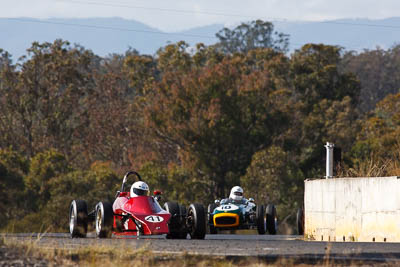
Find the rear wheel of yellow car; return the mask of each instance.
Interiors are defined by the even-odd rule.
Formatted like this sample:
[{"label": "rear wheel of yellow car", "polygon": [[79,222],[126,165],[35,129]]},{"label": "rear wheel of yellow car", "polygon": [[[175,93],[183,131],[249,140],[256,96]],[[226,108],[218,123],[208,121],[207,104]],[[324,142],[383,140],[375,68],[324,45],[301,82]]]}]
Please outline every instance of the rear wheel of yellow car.
[{"label": "rear wheel of yellow car", "polygon": [[266,230],[265,225],[265,209],[263,205],[258,205],[256,208],[256,215],[257,229],[259,234],[261,235],[265,234]]},{"label": "rear wheel of yellow car", "polygon": [[268,204],[266,210],[266,227],[269,233],[269,234],[274,235],[277,233],[277,223],[276,225],[277,219],[277,215],[275,206],[272,204]]}]

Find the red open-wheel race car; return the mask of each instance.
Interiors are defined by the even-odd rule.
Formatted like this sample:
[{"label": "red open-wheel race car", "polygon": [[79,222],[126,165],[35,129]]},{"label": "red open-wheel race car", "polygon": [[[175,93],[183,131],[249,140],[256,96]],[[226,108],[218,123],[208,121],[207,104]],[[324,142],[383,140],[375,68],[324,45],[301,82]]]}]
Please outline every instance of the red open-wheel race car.
[{"label": "red open-wheel race car", "polygon": [[[203,205],[199,204],[191,204],[188,209],[183,205],[181,205],[176,202],[166,202],[163,209],[158,202],[161,197],[161,191],[154,191],[154,196],[148,196],[148,186],[142,180],[140,175],[134,171],[129,171],[124,176],[121,188],[117,193],[113,204],[106,202],[100,202],[96,205],[94,210],[88,213],[87,204],[85,200],[73,200],[70,205],[69,218],[70,233],[72,238],[79,237],[86,237],[89,223],[94,223],[97,238],[104,238],[111,237],[113,233],[116,236],[124,236],[159,235],[166,234],[166,238],[177,239],[186,239],[188,233],[192,239],[204,239],[206,231],[205,212]],[[131,175],[135,175],[138,180],[134,183],[127,178]]]}]

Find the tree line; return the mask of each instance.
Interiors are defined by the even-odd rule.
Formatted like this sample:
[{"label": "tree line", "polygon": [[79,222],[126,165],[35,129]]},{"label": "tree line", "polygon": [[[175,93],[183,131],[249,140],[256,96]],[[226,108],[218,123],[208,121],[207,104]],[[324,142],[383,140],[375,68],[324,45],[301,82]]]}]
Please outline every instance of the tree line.
[{"label": "tree line", "polygon": [[17,231],[67,230],[68,204],[74,198],[84,198],[92,205],[102,199],[112,200],[126,170],[138,170],[151,188],[163,190],[165,200],[177,200],[184,203],[199,202],[206,205],[217,198],[227,197],[230,187],[241,184],[245,190],[245,196],[255,198],[258,203],[276,203],[281,221],[293,223],[295,210],[302,205],[304,179],[324,176],[324,142],[333,142],[342,148],[343,158],[339,172],[343,175],[400,175],[399,137],[400,133],[400,45],[387,50],[381,49],[349,52],[340,47],[322,44],[307,44],[289,55],[289,36],[275,31],[272,23],[257,20],[217,32],[218,43],[208,46],[201,44],[191,47],[183,41],[161,47],[155,55],[143,55],[132,49],[102,58],[80,45],[73,45],[64,40],[41,43],[34,42],[25,56],[14,62],[10,54],[0,49],[0,211],[0,228]]}]

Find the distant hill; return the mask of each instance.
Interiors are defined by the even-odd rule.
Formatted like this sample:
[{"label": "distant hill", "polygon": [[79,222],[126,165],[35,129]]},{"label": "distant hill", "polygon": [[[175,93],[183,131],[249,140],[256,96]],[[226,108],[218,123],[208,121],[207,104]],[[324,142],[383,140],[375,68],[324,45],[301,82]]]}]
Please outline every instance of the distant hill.
[{"label": "distant hill", "polygon": [[[112,53],[124,53],[130,46],[144,54],[153,54],[160,48],[171,42],[176,42],[180,40],[184,40],[192,45],[201,42],[207,44],[212,44],[216,42],[215,33],[224,27],[223,25],[211,25],[174,33],[166,33],[136,21],[117,18],[60,19],[51,19],[41,20],[29,18],[8,19],[0,18],[0,47],[12,54],[14,60],[26,53],[26,49],[30,47],[33,41],[46,42],[51,42],[58,38],[79,44],[101,56],[105,56]],[[325,22],[274,22],[277,30],[290,35],[290,45],[291,51],[308,42],[331,44],[343,46],[348,50],[356,50],[360,51],[365,48],[373,49],[377,46],[388,48],[396,43],[400,43],[400,17],[380,20],[350,19]],[[382,25],[382,28],[375,25]],[[359,26],[363,24],[369,26]]]},{"label": "distant hill", "polygon": [[378,46],[386,49],[391,47],[396,44],[400,43],[400,17],[392,18],[379,20],[357,19],[348,19],[320,22],[278,22],[274,24],[279,31],[290,34],[290,38],[291,48],[297,48],[306,43],[321,43],[333,45],[339,45],[343,47],[347,50],[352,50],[361,51],[364,49],[374,49]]}]

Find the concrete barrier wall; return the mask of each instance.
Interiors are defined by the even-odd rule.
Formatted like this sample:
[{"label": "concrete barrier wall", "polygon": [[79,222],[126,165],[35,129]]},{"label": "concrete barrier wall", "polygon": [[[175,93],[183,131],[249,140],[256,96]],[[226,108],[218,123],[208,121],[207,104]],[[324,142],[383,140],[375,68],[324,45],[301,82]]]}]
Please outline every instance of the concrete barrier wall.
[{"label": "concrete barrier wall", "polygon": [[393,177],[361,178],[342,178],[311,180],[305,180],[305,200],[304,207],[305,229],[305,237],[313,240],[334,241],[355,241],[400,242],[400,177]]}]

